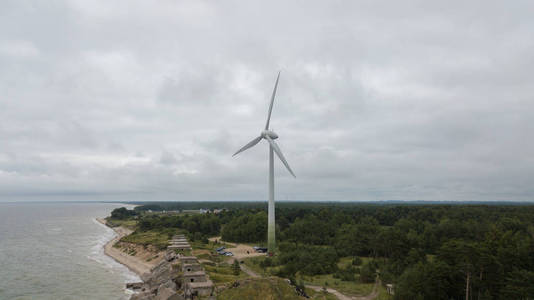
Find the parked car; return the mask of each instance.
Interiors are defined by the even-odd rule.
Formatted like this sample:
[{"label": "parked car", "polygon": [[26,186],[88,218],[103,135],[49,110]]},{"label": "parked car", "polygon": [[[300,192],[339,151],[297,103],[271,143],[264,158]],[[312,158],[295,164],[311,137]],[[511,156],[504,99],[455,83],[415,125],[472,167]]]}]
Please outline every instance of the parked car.
[{"label": "parked car", "polygon": [[231,252],[226,252],[225,255],[228,256],[233,256],[233,253]]},{"label": "parked car", "polygon": [[268,248],[261,247],[257,247],[255,250],[256,252],[261,253],[267,253],[268,249]]}]

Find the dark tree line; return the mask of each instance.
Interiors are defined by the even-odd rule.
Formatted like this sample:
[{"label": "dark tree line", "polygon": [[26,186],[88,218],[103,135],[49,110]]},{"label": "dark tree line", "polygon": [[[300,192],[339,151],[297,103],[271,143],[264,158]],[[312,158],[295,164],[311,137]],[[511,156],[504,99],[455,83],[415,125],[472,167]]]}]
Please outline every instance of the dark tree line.
[{"label": "dark tree line", "polygon": [[130,217],[138,215],[138,213],[137,212],[133,210],[129,210],[124,207],[122,207],[120,208],[114,209],[111,213],[111,217],[115,219],[120,219],[118,220],[126,219]]},{"label": "dark tree line", "polygon": [[[350,280],[358,272],[362,281],[373,281],[377,269],[383,283],[394,283],[396,287],[395,299],[534,299],[534,206],[472,205],[392,205],[303,203],[281,203],[277,208],[276,215],[279,255],[265,263],[280,266],[280,275],[293,276],[298,272],[307,275],[334,273],[339,278]],[[232,203],[231,210],[218,214],[208,214],[189,216],[143,216],[139,223],[140,230],[168,227],[182,228],[194,235],[213,236],[221,234],[224,240],[236,242],[265,242],[267,227],[266,205],[262,203]],[[371,261],[362,265],[357,264],[340,270],[336,264],[341,257],[372,257]]]}]

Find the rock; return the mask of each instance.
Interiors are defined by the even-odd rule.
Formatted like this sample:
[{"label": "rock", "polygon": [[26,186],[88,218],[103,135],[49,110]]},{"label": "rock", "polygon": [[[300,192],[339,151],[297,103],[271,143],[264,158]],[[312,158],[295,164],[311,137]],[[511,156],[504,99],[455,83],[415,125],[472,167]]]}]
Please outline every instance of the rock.
[{"label": "rock", "polygon": [[152,271],[151,273],[145,276],[145,273],[142,277],[142,280],[152,288],[155,287],[159,286],[161,283],[169,281],[171,279],[172,273],[171,267],[170,263],[165,260],[162,260]]},{"label": "rock", "polygon": [[158,293],[154,300],[167,300],[176,294],[176,293],[173,289],[169,288],[160,288],[159,290],[158,288]]},{"label": "rock", "polygon": [[144,284],[144,282],[134,282],[132,283],[128,283],[126,284],[126,288],[129,289],[135,290],[142,289]]},{"label": "rock", "polygon": [[167,251],[165,255],[165,260],[169,262],[170,262],[176,259],[177,255],[174,251]]},{"label": "rock", "polygon": [[176,290],[176,283],[172,280],[167,280],[167,281],[159,285],[161,286],[158,287],[162,288],[162,287],[166,288],[170,288],[171,289]]},{"label": "rock", "polygon": [[151,300],[155,297],[154,296],[152,293],[148,292],[144,292],[140,293],[137,293],[132,295],[130,299],[131,300]]},{"label": "rock", "polygon": [[163,283],[159,285],[157,293],[159,295],[163,289],[170,289],[175,291],[176,289],[176,283],[174,281],[170,280],[167,280],[169,281]]}]

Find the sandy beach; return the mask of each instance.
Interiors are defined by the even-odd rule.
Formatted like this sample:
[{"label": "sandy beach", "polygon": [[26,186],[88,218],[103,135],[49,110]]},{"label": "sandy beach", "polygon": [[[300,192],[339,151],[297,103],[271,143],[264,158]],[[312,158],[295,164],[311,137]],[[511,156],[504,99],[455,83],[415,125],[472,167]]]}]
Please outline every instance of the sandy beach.
[{"label": "sandy beach", "polygon": [[[116,232],[117,236],[108,242],[104,247],[104,253],[112,258],[118,262],[124,265],[134,272],[140,276],[146,273],[149,273],[154,266],[159,263],[160,259],[151,260],[150,262],[145,261],[142,259],[135,256],[132,256],[124,252],[117,248],[113,247],[121,238],[133,232],[131,230],[120,226],[118,227],[109,227]],[[97,218],[97,221],[107,226],[105,220],[101,218]]]}]

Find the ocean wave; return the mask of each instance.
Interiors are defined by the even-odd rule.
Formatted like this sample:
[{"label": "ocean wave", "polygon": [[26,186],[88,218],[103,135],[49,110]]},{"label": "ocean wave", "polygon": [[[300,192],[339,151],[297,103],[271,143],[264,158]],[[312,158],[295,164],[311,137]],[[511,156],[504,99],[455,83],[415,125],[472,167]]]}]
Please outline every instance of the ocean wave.
[{"label": "ocean wave", "polygon": [[[91,248],[91,252],[88,258],[99,263],[111,272],[113,273],[118,272],[123,278],[125,283],[133,282],[137,282],[141,281],[140,277],[135,273],[130,270],[125,266],[117,262],[113,259],[104,253],[104,246],[110,241],[118,235],[113,230],[99,222],[95,219],[92,219],[94,223],[98,225],[105,230],[100,237],[96,240],[94,245]],[[125,290],[126,293],[130,293],[126,288]]]}]

